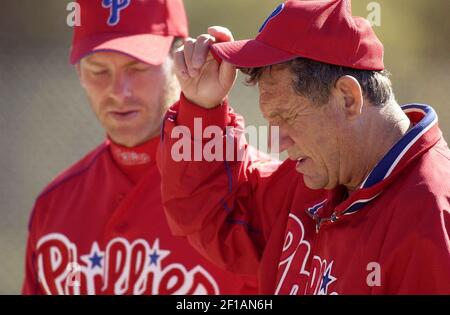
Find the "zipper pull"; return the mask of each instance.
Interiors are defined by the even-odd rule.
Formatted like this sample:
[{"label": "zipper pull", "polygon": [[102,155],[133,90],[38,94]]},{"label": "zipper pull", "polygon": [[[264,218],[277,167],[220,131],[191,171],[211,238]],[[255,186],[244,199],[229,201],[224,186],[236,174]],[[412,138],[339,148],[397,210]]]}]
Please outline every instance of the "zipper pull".
[{"label": "zipper pull", "polygon": [[317,235],[319,231],[321,226],[321,222],[322,222],[321,218],[317,217],[316,220],[316,233]]},{"label": "zipper pull", "polygon": [[336,222],[338,219],[339,221],[339,218],[336,211],[334,212],[333,213],[330,219],[332,223],[333,221],[333,223]]}]

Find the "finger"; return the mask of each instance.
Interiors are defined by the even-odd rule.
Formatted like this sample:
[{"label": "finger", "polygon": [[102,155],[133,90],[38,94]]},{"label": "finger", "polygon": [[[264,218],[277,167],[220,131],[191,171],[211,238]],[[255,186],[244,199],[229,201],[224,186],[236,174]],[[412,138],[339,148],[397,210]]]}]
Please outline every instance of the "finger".
[{"label": "finger", "polygon": [[175,52],[174,57],[174,61],[175,73],[176,75],[179,79],[181,81],[188,79],[190,77],[188,71],[185,61],[184,51],[183,47],[181,47]]},{"label": "finger", "polygon": [[220,26],[212,26],[208,28],[208,33],[216,39],[216,42],[223,42],[234,41],[233,35],[232,34],[230,30],[224,27]]},{"label": "finger", "polygon": [[214,39],[212,36],[205,34],[198,36],[195,46],[192,58],[192,62],[194,69],[200,70],[203,66],[207,58],[209,50],[209,46],[213,43],[214,43]]},{"label": "finger", "polygon": [[185,40],[184,47],[184,53],[185,63],[187,67],[188,73],[191,77],[195,77],[199,70],[195,70],[192,63],[192,56],[194,51],[195,41],[193,38],[188,38]]}]

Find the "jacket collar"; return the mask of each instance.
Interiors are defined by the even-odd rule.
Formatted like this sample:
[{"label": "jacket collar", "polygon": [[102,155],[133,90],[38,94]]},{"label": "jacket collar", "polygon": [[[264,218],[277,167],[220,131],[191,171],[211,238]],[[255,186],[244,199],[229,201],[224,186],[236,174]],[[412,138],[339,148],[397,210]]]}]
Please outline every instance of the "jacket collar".
[{"label": "jacket collar", "polygon": [[317,221],[319,226],[324,221],[329,221],[334,222],[344,215],[350,215],[356,213],[382,193],[384,188],[392,182],[404,168],[431,148],[442,136],[437,123],[438,119],[436,114],[432,107],[422,104],[410,104],[402,106],[403,110],[414,125],[388,152],[376,165],[356,191],[349,196],[345,187],[341,186],[329,191],[326,199],[306,210],[309,215]]}]

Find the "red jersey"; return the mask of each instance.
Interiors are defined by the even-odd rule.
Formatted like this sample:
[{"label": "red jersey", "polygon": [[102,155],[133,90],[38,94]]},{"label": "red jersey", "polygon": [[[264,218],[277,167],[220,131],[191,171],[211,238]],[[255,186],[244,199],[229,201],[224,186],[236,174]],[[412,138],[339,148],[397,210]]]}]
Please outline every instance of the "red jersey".
[{"label": "red jersey", "polygon": [[[330,191],[308,189],[295,169],[295,161],[285,161],[281,166],[276,163],[258,163],[252,156],[251,150],[246,149],[242,160],[205,162],[173,161],[170,148],[179,140],[170,138],[176,125],[183,125],[192,130],[194,118],[203,117],[204,127],[214,125],[242,130],[244,122],[226,104],[212,109],[204,109],[190,103],[182,96],[181,100],[169,110],[164,127],[164,137],[158,157],[158,163],[162,176],[162,197],[169,224],[175,234],[187,236],[192,244],[203,254],[232,271],[259,277],[260,292],[264,294],[423,294],[450,293],[450,152],[437,125],[437,116],[430,106],[414,104],[402,107],[415,126],[379,161],[358,190],[349,195],[343,186]],[[234,132],[235,138],[244,137],[238,132]],[[243,143],[243,139],[236,139],[235,143]],[[225,140],[233,133],[227,133]]]},{"label": "red jersey", "polygon": [[231,294],[256,293],[255,278],[243,278],[222,270],[199,255],[184,238],[171,236],[162,208],[160,193],[160,176],[154,160],[159,137],[147,142],[144,150],[130,150],[113,144],[108,140],[63,173],[50,184],[37,199],[30,221],[26,260],[26,273],[23,289],[24,294]]}]

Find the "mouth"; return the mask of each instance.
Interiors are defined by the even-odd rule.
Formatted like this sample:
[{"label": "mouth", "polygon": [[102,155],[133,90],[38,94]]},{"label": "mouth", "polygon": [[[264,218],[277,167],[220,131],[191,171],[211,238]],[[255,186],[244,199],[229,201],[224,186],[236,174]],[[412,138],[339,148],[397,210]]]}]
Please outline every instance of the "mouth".
[{"label": "mouth", "polygon": [[289,159],[290,159],[294,161],[300,162],[308,158],[307,156],[293,156],[289,155]]},{"label": "mouth", "polygon": [[306,157],[301,157],[297,159],[297,166],[298,166],[304,163],[308,158]]},{"label": "mouth", "polygon": [[110,115],[115,119],[121,121],[125,121],[133,119],[138,116],[139,112],[140,111],[135,110],[132,110],[128,111],[116,111],[110,112]]},{"label": "mouth", "polygon": [[303,166],[305,163],[309,158],[306,156],[301,156],[299,157],[290,157],[290,159],[297,162],[296,165],[296,169],[298,172],[302,172],[303,168]]}]

